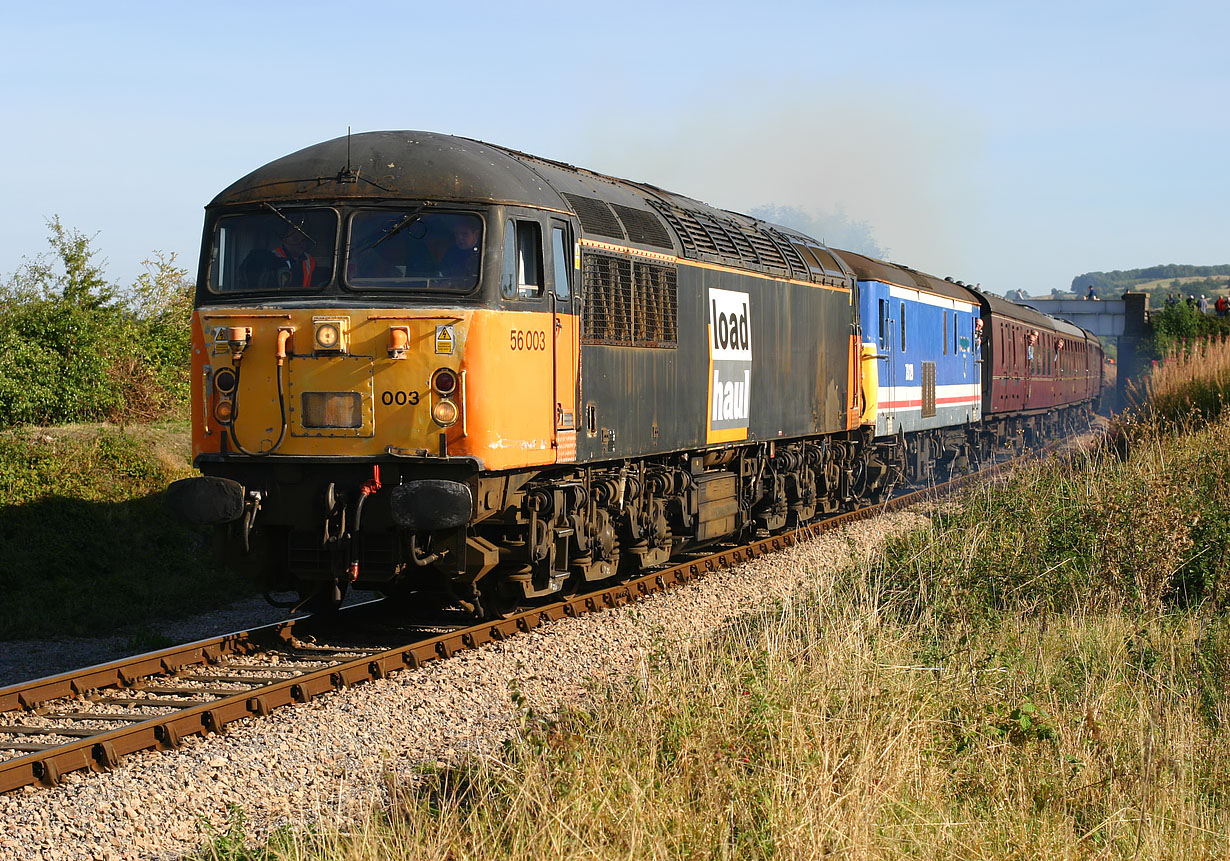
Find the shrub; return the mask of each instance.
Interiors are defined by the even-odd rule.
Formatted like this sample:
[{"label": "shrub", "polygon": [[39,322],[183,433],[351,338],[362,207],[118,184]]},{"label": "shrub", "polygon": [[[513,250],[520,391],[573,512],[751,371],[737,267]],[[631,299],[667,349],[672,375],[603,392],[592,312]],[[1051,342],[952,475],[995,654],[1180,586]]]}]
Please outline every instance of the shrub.
[{"label": "shrub", "polygon": [[192,299],[186,271],[175,266],[175,255],[145,261],[147,271],[137,280],[125,304],[116,287],[106,281],[87,236],[65,229],[57,218],[49,222],[51,251],[25,262],[0,289],[0,428],[24,424],[57,424],[105,419],[122,422],[186,414],[188,394],[188,362]]}]

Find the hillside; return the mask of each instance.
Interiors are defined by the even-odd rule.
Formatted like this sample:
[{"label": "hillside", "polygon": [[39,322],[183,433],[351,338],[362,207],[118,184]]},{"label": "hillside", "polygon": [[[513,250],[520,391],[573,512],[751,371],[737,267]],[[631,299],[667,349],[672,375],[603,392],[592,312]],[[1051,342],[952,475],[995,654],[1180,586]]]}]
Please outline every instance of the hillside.
[{"label": "hillside", "polygon": [[1219,295],[1230,294],[1230,264],[1205,266],[1168,264],[1139,269],[1089,272],[1076,276],[1071,283],[1070,291],[1082,297],[1092,284],[1100,297],[1118,296],[1127,291],[1147,292],[1150,296],[1150,305],[1154,307],[1161,305],[1170,293],[1198,296],[1204,295],[1212,299]]}]

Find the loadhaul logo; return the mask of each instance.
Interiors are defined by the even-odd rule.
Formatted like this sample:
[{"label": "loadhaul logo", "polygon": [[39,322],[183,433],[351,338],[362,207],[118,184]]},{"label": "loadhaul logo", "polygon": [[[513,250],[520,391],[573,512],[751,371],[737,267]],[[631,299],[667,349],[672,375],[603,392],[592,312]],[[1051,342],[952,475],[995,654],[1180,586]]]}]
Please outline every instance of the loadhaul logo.
[{"label": "loadhaul logo", "polygon": [[750,304],[749,294],[710,288],[708,316],[710,359],[708,442],[719,442],[746,438],[749,425],[750,386],[752,365]]}]

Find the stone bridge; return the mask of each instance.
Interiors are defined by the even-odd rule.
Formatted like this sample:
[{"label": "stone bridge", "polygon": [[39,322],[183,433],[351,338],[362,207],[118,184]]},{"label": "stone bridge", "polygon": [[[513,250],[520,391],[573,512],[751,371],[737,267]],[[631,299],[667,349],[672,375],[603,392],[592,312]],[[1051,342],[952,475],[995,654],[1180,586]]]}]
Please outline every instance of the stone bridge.
[{"label": "stone bridge", "polygon": [[1127,292],[1117,299],[1087,300],[1078,297],[1068,298],[1026,298],[1020,303],[1052,316],[1068,321],[1089,331],[1101,338],[1116,338],[1118,347],[1116,409],[1122,409],[1124,405],[1124,387],[1129,381],[1137,379],[1146,369],[1146,363],[1139,354],[1140,341],[1147,331],[1148,309],[1148,297],[1145,293]]},{"label": "stone bridge", "polygon": [[1129,317],[1137,318],[1131,322],[1138,324],[1137,335],[1143,328],[1147,312],[1147,296],[1142,293],[1126,293],[1122,298],[1103,300],[1086,300],[1079,298],[1026,298],[1019,303],[1055,317],[1071,322],[1088,330],[1099,337],[1120,337],[1126,334],[1133,334],[1128,321]]}]

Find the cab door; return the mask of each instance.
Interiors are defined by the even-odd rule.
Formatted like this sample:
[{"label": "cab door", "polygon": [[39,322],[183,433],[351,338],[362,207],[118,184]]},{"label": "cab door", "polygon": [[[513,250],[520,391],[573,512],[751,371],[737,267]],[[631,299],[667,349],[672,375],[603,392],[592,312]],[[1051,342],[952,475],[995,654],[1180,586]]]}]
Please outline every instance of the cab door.
[{"label": "cab door", "polygon": [[564,463],[576,461],[577,395],[577,382],[579,347],[579,331],[573,280],[579,275],[574,265],[574,249],[571,226],[566,222],[552,218],[550,225],[550,265],[551,279],[548,285],[553,319],[553,387],[555,410],[554,419],[555,441],[558,462]]}]

